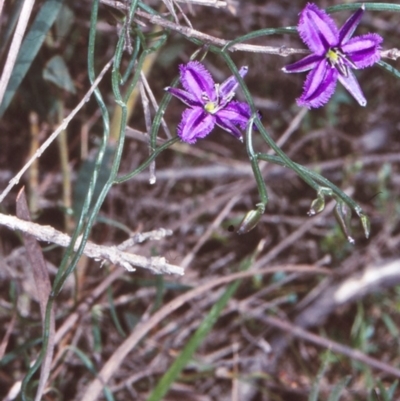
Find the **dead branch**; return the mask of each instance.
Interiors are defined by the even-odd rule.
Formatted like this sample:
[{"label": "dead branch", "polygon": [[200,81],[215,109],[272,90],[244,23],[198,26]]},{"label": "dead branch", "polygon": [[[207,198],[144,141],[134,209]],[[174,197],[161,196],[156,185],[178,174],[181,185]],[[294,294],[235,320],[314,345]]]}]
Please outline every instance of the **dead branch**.
[{"label": "dead branch", "polygon": [[[83,252],[87,256],[96,260],[105,260],[113,264],[123,267],[129,271],[135,271],[135,267],[147,269],[156,274],[171,274],[184,275],[184,269],[179,266],[169,264],[164,257],[153,257],[149,258],[119,250],[117,246],[108,246],[98,245],[88,241]],[[18,230],[24,233],[29,234],[42,241],[56,244],[63,247],[68,247],[71,241],[71,237],[57,230],[50,226],[44,226],[34,223],[21,220],[16,217],[2,214],[0,214],[0,225],[4,225],[14,231]],[[74,250],[78,250],[80,243],[80,239],[74,244]]]}]

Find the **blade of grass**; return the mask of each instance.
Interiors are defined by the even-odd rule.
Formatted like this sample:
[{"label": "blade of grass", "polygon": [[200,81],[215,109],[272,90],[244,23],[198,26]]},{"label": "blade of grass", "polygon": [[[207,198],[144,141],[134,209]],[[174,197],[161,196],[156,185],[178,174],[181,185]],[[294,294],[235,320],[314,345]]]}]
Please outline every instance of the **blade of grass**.
[{"label": "blade of grass", "polygon": [[0,367],[4,369],[5,366],[11,363],[21,357],[25,353],[29,350],[29,351],[35,347],[40,346],[42,342],[42,338],[38,338],[24,342],[22,345],[16,347],[10,352],[4,355],[0,360]]},{"label": "blade of grass", "polygon": [[[93,375],[97,375],[97,372],[95,367],[91,361],[91,359],[83,352],[79,349],[71,345],[65,348],[68,349],[74,353],[81,360],[84,365]],[[106,400],[110,401],[114,401],[114,398],[110,389],[106,386],[104,386],[103,390]]]},{"label": "blade of grass", "polygon": [[[37,15],[27,35],[23,41],[19,51],[18,55],[15,54],[16,59],[9,76],[5,76],[0,85],[0,117],[4,114],[17,90],[36,56],[44,41],[48,31],[54,22],[62,6],[63,0],[47,0],[43,5]],[[17,51],[13,40],[10,48]],[[20,40],[22,40],[23,32],[20,35]]]},{"label": "blade of grass", "polygon": [[131,333],[128,338],[124,340],[107,361],[102,368],[97,378],[89,384],[80,400],[85,401],[96,401],[103,387],[117,371],[116,367],[119,366],[136,345],[157,325],[164,320],[179,308],[197,297],[207,293],[215,287],[227,284],[239,279],[250,277],[254,275],[271,274],[278,272],[292,272],[297,271],[314,273],[331,274],[331,270],[312,266],[302,265],[293,266],[287,265],[282,266],[275,266],[267,268],[229,274],[198,286],[180,295],[165,305],[147,320],[139,323]]},{"label": "blade of grass", "polygon": [[1,60],[13,33],[19,17],[24,0],[15,0],[12,6],[13,7],[11,11],[8,15],[7,21],[7,25],[2,29],[0,37],[0,58]]},{"label": "blade of grass", "polygon": [[339,401],[341,394],[342,390],[347,386],[351,378],[351,376],[347,376],[341,380],[334,388],[328,400],[329,401]]},{"label": "blade of grass", "polygon": [[117,312],[115,306],[112,289],[111,287],[108,287],[107,291],[107,295],[110,311],[111,317],[114,323],[115,327],[117,331],[121,337],[126,338],[127,336],[118,317]]},{"label": "blade of grass", "polygon": [[155,401],[162,400],[164,396],[190,360],[197,349],[202,343],[218,319],[219,316],[229,300],[230,300],[241,282],[240,279],[228,286],[228,287],[216,304],[211,309],[194,334],[190,339],[180,354],[158,383],[156,387],[150,395],[147,401]]},{"label": "blade of grass", "polygon": [[322,365],[314,382],[309,396],[308,401],[318,401],[318,399],[320,383],[324,376],[326,371],[329,364],[329,350],[328,353],[323,356],[323,361]]},{"label": "blade of grass", "polygon": [[[197,349],[202,344],[228,302],[232,297],[236,291],[242,280],[238,280],[229,285],[215,305],[211,309],[187,343],[185,347],[168,370],[160,380],[155,388],[150,395],[147,401],[157,401],[162,400],[164,396],[190,360]],[[260,249],[258,246],[253,256],[247,258],[241,263],[240,270],[243,271],[247,270],[251,265]]]},{"label": "blade of grass", "polygon": [[0,103],[2,102],[4,95],[16,62],[17,58],[21,45],[22,39],[26,30],[28,23],[35,1],[36,0],[26,0],[23,4],[16,28],[9,50],[2,74],[0,80]]}]

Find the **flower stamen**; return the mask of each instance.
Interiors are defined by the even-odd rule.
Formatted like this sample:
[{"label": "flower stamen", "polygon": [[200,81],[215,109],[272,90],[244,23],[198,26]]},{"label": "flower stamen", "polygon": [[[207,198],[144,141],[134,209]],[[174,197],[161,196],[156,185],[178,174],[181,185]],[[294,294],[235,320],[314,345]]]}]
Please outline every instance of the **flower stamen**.
[{"label": "flower stamen", "polygon": [[349,71],[348,67],[345,62],[346,58],[345,57],[338,49],[330,48],[326,54],[326,57],[329,63],[332,68],[336,68],[342,76],[347,77],[349,76]]},{"label": "flower stamen", "polygon": [[329,63],[332,68],[336,68],[342,76],[347,77],[349,76],[349,64],[353,69],[357,69],[357,66],[343,53],[337,48],[331,48],[326,52],[326,57]]}]

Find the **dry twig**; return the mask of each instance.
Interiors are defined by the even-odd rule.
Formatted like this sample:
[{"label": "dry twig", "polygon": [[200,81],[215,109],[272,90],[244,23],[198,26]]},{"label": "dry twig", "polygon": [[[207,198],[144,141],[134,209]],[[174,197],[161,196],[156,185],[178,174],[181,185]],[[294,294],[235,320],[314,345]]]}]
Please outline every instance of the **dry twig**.
[{"label": "dry twig", "polygon": [[[36,0],[26,0],[23,4],[22,8],[18,22],[9,51],[7,58],[0,81],[0,104],[1,104],[9,81],[17,58],[21,45],[24,35],[35,1]],[[1,9],[4,5],[0,4],[0,16],[1,14]]]},{"label": "dry twig", "polygon": [[[121,251],[115,246],[104,246],[95,244],[91,242],[87,242],[83,252],[87,256],[96,260],[105,260],[122,267],[129,271],[134,271],[136,267],[147,269],[156,274],[171,274],[184,275],[184,269],[179,266],[169,264],[164,257],[153,257],[149,258]],[[18,230],[24,233],[32,235],[38,240],[53,243],[64,247],[68,247],[71,241],[71,237],[54,229],[52,226],[42,226],[38,224],[21,220],[13,216],[0,214],[0,225],[3,225],[13,230]],[[77,250],[81,242],[78,240],[73,249]]]},{"label": "dry twig", "polygon": [[283,266],[276,266],[263,269],[253,269],[250,271],[236,273],[209,281],[202,285],[196,285],[193,290],[184,293],[165,305],[148,319],[138,324],[128,338],[117,348],[113,354],[105,364],[98,375],[87,388],[81,400],[88,401],[96,401],[104,386],[117,371],[118,368],[129,353],[146,334],[173,312],[185,304],[203,294],[210,292],[210,290],[218,286],[226,284],[236,280],[258,275],[269,274],[277,272],[299,272],[317,274],[331,274],[331,270],[308,265],[285,265]]},{"label": "dry twig", "polygon": [[65,130],[70,122],[75,116],[78,112],[86,103],[90,98],[92,94],[101,81],[105,74],[111,66],[114,58],[112,58],[104,67],[97,78],[93,84],[79,103],[63,121],[60,125],[41,146],[23,167],[17,174],[15,177],[10,180],[9,184],[3,191],[0,195],[0,204],[6,196],[14,186],[18,183],[22,176],[25,172],[32,164],[36,159],[40,157],[47,148],[56,138],[61,132]]},{"label": "dry twig", "polygon": [[291,323],[272,316],[268,316],[265,314],[261,317],[259,314],[258,318],[267,324],[278,328],[294,336],[313,343],[322,347],[347,356],[352,360],[356,360],[394,376],[400,379],[400,369],[393,367],[388,364],[371,357],[358,350],[355,350],[351,348],[307,331],[304,329]]},{"label": "dry twig", "polygon": [[[216,46],[223,47],[228,46],[227,49],[231,51],[242,51],[256,53],[261,53],[277,55],[284,57],[295,54],[308,54],[311,52],[307,49],[289,48],[284,45],[278,47],[274,46],[263,46],[241,43],[237,43],[229,46],[230,41],[205,34],[190,27],[186,27],[168,20],[156,15],[152,15],[138,9],[135,14],[147,20],[151,23],[173,31],[175,31],[189,38],[197,39],[206,44],[212,44]],[[101,0],[102,3],[114,8],[124,11],[128,10],[129,5],[113,0]],[[394,48],[395,49],[381,50],[381,58],[389,58],[395,60],[400,56],[399,50]]]}]

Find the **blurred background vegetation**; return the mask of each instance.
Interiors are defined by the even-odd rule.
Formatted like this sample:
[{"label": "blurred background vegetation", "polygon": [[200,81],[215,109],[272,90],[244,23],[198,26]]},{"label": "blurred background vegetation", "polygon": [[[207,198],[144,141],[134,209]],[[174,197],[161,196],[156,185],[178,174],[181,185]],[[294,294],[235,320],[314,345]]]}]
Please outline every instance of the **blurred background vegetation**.
[{"label": "blurred background vegetation", "polygon": [[[400,399],[397,383],[400,376],[399,312],[400,308],[400,122],[397,107],[400,88],[398,78],[376,65],[356,74],[369,104],[362,109],[339,84],[327,107],[311,111],[299,109],[294,100],[301,94],[305,74],[282,74],[281,67],[299,58],[236,51],[230,54],[237,66],[250,66],[245,80],[265,126],[276,142],[285,135],[282,148],[293,160],[322,174],[355,199],[371,219],[371,238],[365,239],[359,220],[350,220],[355,246],[347,242],[333,213],[334,203],[329,201],[321,215],[306,216],[316,193],[288,169],[266,163],[261,170],[269,191],[268,208],[255,229],[240,237],[235,231],[244,215],[260,200],[244,145],[219,129],[192,146],[180,142],[156,157],[156,183],[150,186],[148,169],[127,181],[111,187],[89,230],[91,242],[116,246],[134,234],[165,228],[174,234],[133,246],[129,251],[146,257],[163,256],[172,264],[185,268],[184,277],[156,275],[141,269],[132,272],[82,256],[54,301],[57,340],[43,400],[87,400],[96,376],[111,360],[108,384],[95,399],[124,400],[276,400],[362,400],[385,401]],[[27,31],[31,41],[22,48],[0,111],[0,192],[83,97],[91,85],[88,65],[89,31],[95,29],[94,69],[97,75],[114,55],[127,12],[107,4],[100,4],[96,24],[91,23],[92,2],[47,1],[35,3]],[[25,185],[31,218],[40,225],[49,225],[69,235],[74,233],[93,174],[96,157],[104,139],[104,123],[101,110],[93,95],[59,136],[34,163],[0,205],[0,213],[15,215],[17,192]],[[43,325],[32,270],[21,234],[0,226],[0,399],[19,400],[18,387],[42,348]],[[184,63],[200,47],[178,32],[167,30],[138,14],[133,16],[129,37],[152,46],[165,33],[165,43],[144,59],[142,80],[147,99],[136,90],[128,102],[128,122],[118,175],[128,174],[149,157],[147,117],[155,115],[154,102],[160,103],[165,89],[177,76],[179,64]],[[229,1],[207,6],[185,2],[146,0],[137,7],[143,13],[157,12],[164,18],[214,37],[229,40],[259,29],[295,26],[305,1]],[[95,201],[109,178],[118,140],[120,115],[109,70],[98,86],[110,116],[111,128],[94,193]],[[399,13],[366,11],[356,33],[377,32],[384,38],[383,49],[395,48],[400,34]],[[0,69],[4,66],[23,0],[5,1],[0,20]],[[305,48],[297,35],[270,35],[251,40],[252,44]],[[52,282],[66,251],[51,244],[40,243]],[[210,52],[203,61],[218,83],[232,74],[222,58]],[[184,107],[174,98],[163,116],[173,137]],[[34,396],[39,376],[37,372],[27,385],[27,398]],[[270,149],[255,133],[254,146],[264,153]],[[348,18],[350,10],[333,14],[339,26]],[[128,70],[131,57],[125,50],[119,71]],[[49,28],[33,22],[38,16],[48,22],[55,19]],[[341,3],[322,0],[317,6],[324,8]],[[235,272],[256,271],[236,281]],[[117,357],[122,346],[127,356]],[[399,61],[387,61],[396,68]],[[120,87],[125,94],[128,84]]]}]

